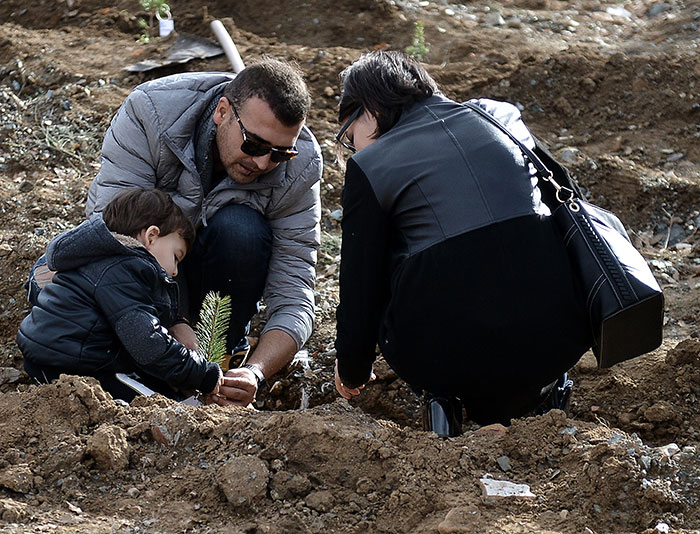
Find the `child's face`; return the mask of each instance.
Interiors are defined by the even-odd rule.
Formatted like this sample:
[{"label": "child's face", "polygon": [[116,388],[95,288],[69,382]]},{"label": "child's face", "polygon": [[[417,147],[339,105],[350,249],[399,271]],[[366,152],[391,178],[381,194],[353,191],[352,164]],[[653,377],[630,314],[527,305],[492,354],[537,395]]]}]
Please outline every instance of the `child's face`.
[{"label": "child's face", "polygon": [[184,257],[187,251],[187,246],[185,241],[177,231],[161,236],[157,226],[152,226],[147,229],[142,231],[138,238],[163,268],[171,277],[175,277],[178,272],[178,264]]}]

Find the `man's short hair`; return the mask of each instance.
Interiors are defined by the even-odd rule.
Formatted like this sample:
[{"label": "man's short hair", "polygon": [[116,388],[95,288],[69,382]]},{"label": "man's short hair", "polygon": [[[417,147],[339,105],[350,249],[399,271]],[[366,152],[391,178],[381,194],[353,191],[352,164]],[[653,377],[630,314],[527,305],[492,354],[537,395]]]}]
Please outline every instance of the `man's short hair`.
[{"label": "man's short hair", "polygon": [[111,200],[104,209],[102,213],[103,220],[110,231],[124,235],[135,237],[142,231],[153,225],[159,227],[161,237],[177,231],[186,243],[188,251],[194,243],[195,231],[193,224],[180,208],[167,193],[157,189],[147,189],[133,188],[120,193]]},{"label": "man's short hair", "polygon": [[309,92],[300,70],[292,64],[271,58],[265,58],[244,68],[225,88],[223,96],[235,105],[242,106],[250,97],[258,97],[268,104],[279,121],[286,126],[294,126],[304,121],[309,111],[311,100]]}]

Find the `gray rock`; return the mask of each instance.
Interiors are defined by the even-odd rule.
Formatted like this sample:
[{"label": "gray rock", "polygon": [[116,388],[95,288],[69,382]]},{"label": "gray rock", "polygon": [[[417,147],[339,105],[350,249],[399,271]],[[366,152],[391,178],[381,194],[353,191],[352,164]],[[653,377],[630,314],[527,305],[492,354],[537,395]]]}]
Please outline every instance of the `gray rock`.
[{"label": "gray rock", "polygon": [[497,461],[498,465],[501,470],[505,472],[507,472],[511,470],[511,466],[509,458],[506,456],[502,456],[497,459]]},{"label": "gray rock", "polygon": [[[22,372],[15,368],[9,367],[0,367],[0,385],[7,383],[14,383],[18,381],[22,376]],[[0,256],[4,255],[0,251]]]},{"label": "gray rock", "polygon": [[575,163],[582,157],[579,149],[571,147],[567,147],[561,151],[559,156],[563,163]]},{"label": "gray rock", "polygon": [[493,12],[489,12],[486,16],[485,21],[487,25],[492,26],[501,26],[505,25],[505,21],[500,13],[495,11]]},{"label": "gray rock", "polygon": [[217,478],[219,487],[229,502],[235,506],[247,506],[251,501],[265,496],[270,474],[266,463],[256,456],[249,455],[240,457],[234,457],[229,460],[219,469]]},{"label": "gray rock", "polygon": [[649,8],[646,13],[647,17],[652,18],[657,16],[662,13],[671,9],[671,5],[667,3],[663,2],[658,2]]}]

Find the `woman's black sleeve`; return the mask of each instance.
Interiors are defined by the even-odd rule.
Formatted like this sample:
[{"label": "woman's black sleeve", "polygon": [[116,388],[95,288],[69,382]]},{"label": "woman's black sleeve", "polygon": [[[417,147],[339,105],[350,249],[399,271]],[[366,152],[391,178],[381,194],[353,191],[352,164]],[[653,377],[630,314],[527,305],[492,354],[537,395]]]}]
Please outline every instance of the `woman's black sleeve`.
[{"label": "woman's black sleeve", "polygon": [[358,387],[369,380],[376,351],[380,323],[387,299],[389,283],[387,273],[389,218],[380,205],[368,179],[356,163],[350,160],[346,172],[342,203],[343,207],[341,260],[340,269],[340,303],[337,309],[337,331],[336,346],[339,374],[346,387]]}]

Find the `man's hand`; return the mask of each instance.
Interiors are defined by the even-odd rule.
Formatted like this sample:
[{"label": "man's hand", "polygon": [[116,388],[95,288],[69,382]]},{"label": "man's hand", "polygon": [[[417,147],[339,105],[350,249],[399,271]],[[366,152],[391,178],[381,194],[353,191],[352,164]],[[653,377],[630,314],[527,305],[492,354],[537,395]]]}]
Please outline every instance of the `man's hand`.
[{"label": "man's hand", "polygon": [[[266,378],[271,376],[291,360],[297,348],[295,342],[290,335],[280,330],[273,329],[262,335],[255,350],[248,359],[248,363],[256,365]],[[210,396],[208,400],[221,405],[228,405],[247,406],[254,401],[257,390],[257,376],[249,369],[244,367],[229,370],[224,377],[224,382],[216,396]]]},{"label": "man's hand", "polygon": [[187,348],[193,350],[198,350],[198,345],[196,336],[192,327],[185,323],[179,323],[170,327],[169,331],[172,336]]},{"label": "man's hand", "polygon": [[[336,359],[335,366],[335,383],[336,389],[341,396],[346,399],[350,399],[354,396],[360,395],[362,389],[364,389],[365,385],[360,386],[357,388],[349,388],[343,384],[338,371],[338,362]],[[369,381],[375,380],[376,376],[372,371]]]},{"label": "man's hand", "polygon": [[247,368],[236,368],[227,371],[223,378],[223,382],[219,387],[217,395],[209,395],[207,400],[223,406],[229,405],[242,406],[248,406],[255,400],[255,396],[257,392],[257,379],[253,371]]}]

